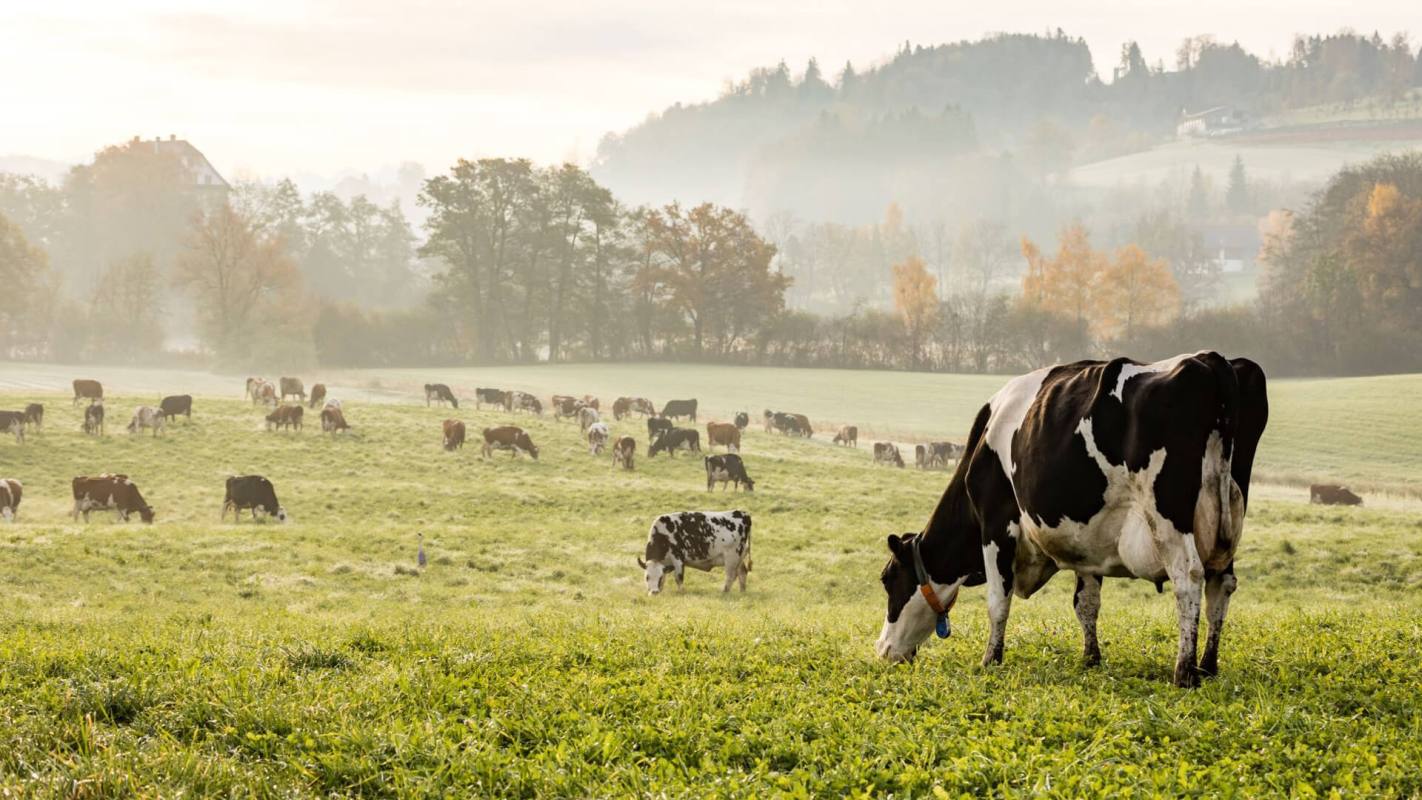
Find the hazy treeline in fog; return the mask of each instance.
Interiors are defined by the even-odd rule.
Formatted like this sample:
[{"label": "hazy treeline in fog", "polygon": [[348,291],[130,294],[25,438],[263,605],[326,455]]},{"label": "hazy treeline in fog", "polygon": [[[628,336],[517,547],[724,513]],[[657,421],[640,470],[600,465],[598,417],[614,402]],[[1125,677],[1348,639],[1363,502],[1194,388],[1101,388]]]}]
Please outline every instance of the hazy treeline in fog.
[{"label": "hazy treeline in fog", "polygon": [[[1011,371],[1055,361],[1122,352],[1144,358],[1205,347],[1251,353],[1279,373],[1345,373],[1420,369],[1416,331],[1422,316],[1422,156],[1384,157],[1341,172],[1324,187],[1259,179],[1240,157],[1220,180],[1199,169],[1092,195],[1074,189],[1067,172],[1074,163],[1148,147],[1172,133],[1182,108],[1233,101],[1263,112],[1327,102],[1403,103],[1422,76],[1408,41],[1351,35],[1305,38],[1278,64],[1202,38],[1183,43],[1175,70],[1145,64],[1129,43],[1111,84],[1097,80],[1086,45],[1059,33],[901,50],[890,62],[860,74],[847,66],[832,82],[813,64],[797,79],[784,67],[758,71],[711,104],[674,108],[605,143],[591,169],[502,157],[463,161],[421,184],[417,207],[301,190],[290,180],[215,188],[190,184],[182,161],[143,140],[107,147],[58,183],[0,174],[0,351],[11,358],[144,362],[182,358],[228,369],[269,371],[287,365],[374,366],[654,359],[862,368]],[[1205,230],[1259,231],[1259,299],[1232,301]]]}]

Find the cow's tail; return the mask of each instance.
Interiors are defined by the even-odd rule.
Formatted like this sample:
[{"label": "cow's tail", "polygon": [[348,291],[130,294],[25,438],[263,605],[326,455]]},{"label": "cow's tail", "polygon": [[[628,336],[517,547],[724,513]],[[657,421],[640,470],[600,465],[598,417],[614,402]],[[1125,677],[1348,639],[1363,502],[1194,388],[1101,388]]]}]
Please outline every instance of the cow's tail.
[{"label": "cow's tail", "polygon": [[1202,355],[1216,377],[1219,404],[1214,428],[1221,438],[1220,462],[1218,466],[1217,485],[1219,508],[1219,527],[1217,539],[1221,546],[1230,547],[1233,528],[1231,500],[1232,488],[1232,462],[1236,437],[1238,433],[1241,398],[1239,384],[1232,365],[1219,353],[1209,352]]}]

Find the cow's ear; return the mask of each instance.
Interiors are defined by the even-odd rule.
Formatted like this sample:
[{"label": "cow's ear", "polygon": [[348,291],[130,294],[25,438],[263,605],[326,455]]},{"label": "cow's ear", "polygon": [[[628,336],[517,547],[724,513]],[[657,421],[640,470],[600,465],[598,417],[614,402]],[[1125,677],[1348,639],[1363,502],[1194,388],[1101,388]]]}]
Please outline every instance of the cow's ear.
[{"label": "cow's ear", "polygon": [[907,547],[906,540],[895,534],[890,534],[887,538],[887,544],[890,551],[896,560],[905,561],[907,554]]}]

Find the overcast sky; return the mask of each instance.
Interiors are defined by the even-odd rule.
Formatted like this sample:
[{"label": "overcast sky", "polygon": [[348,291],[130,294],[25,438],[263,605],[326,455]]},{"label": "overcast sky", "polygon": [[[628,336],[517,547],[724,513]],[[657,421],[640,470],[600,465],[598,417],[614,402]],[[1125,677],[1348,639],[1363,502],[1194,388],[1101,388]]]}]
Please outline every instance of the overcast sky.
[{"label": "overcast sky", "polygon": [[1108,77],[1124,40],[1137,39],[1150,62],[1172,63],[1175,45],[1185,36],[1207,33],[1265,55],[1286,53],[1294,32],[1379,31],[1386,37],[1422,23],[1416,0],[1371,3],[1342,0],[1196,0],[1188,3],[1151,0],[1034,0],[882,2],[871,0],[720,0],[688,4],[657,0],[458,2],[454,0],[55,0],[0,0],[0,155],[27,155],[68,161],[85,159],[98,147],[131,137],[175,134],[193,140],[225,175],[333,174],[344,170],[371,171],[409,159],[440,171],[459,156],[525,155],[540,161],[590,157],[602,133],[625,128],[673,102],[711,99],[726,81],[784,57],[797,73],[813,54],[831,75],[849,58],[860,68],[877,62],[906,40],[922,45],[975,38],[996,31],[1038,32],[1057,27],[1088,40],[1099,72]]}]

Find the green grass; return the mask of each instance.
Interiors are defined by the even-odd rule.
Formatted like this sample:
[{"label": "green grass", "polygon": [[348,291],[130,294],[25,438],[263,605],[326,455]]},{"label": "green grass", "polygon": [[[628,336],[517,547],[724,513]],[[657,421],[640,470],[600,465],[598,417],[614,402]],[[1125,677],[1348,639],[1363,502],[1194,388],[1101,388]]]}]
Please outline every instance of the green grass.
[{"label": "green grass", "polygon": [[[350,437],[262,432],[259,412],[237,401],[199,397],[191,426],[178,420],[163,438],[129,437],[116,418],[103,441],[78,434],[78,411],[51,399],[46,429],[22,446],[0,439],[0,474],[26,481],[20,523],[0,528],[0,792],[100,798],[144,795],[756,796],[947,795],[1418,795],[1421,791],[1422,523],[1412,502],[1392,508],[1322,509],[1287,500],[1294,491],[1266,489],[1251,509],[1219,678],[1192,692],[1168,686],[1175,639],[1173,602],[1143,582],[1108,581],[1101,621],[1105,665],[1083,669],[1067,578],[1014,606],[1004,667],[978,668],[986,622],[981,590],[969,591],[955,612],[954,638],[928,645],[915,667],[885,667],[870,652],[882,618],[883,535],[921,527],[947,476],[871,467],[869,454],[750,431],[743,451],[758,492],[708,497],[697,461],[641,458],[630,475],[586,455],[572,425],[518,418],[544,450],[539,462],[440,450],[439,420],[454,414],[476,430],[507,415],[349,402]],[[860,414],[909,431],[937,395],[951,431],[1001,379],[976,378],[949,392],[950,376],[756,371],[738,383],[727,370],[647,367],[453,372],[450,381],[611,394],[615,384],[665,400],[678,385],[726,403]],[[635,561],[653,516],[672,509],[733,507],[753,513],[755,566],[746,595],[721,596],[721,575],[688,574],[686,590],[647,598]],[[1406,431],[1401,384],[1275,382],[1277,435],[1295,437],[1331,424],[1288,405],[1327,409],[1342,392],[1376,396],[1371,429]],[[104,470],[129,472],[158,511],[158,525],[69,521],[68,479]],[[251,470],[270,476],[295,521],[286,525],[218,524],[223,476]],[[1354,459],[1377,476],[1394,449]],[[109,399],[114,416],[150,398],[144,394]],[[415,570],[416,532],[424,532],[429,567]],[[422,381],[414,373],[380,376],[386,388]],[[347,385],[364,388],[373,376],[342,376]],[[25,396],[2,392],[0,407],[16,406]],[[644,441],[641,422],[619,426]]]}]

